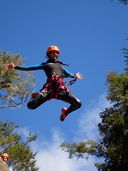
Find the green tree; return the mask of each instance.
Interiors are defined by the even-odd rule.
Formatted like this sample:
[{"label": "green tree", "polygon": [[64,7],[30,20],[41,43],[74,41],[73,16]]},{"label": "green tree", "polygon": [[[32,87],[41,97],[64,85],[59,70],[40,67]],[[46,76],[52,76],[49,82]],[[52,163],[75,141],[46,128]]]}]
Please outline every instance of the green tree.
[{"label": "green tree", "polygon": [[100,134],[99,141],[93,141],[93,140],[85,142],[75,143],[74,144],[64,143],[60,146],[69,153],[69,157],[87,158],[89,154],[90,155],[93,155],[101,158],[105,160],[101,163],[96,163],[96,167],[97,167],[99,171],[127,171],[128,167],[128,57],[127,53],[128,51],[126,48],[125,50],[125,54],[126,58],[125,63],[126,63],[126,67],[123,73],[119,74],[112,72],[109,73],[107,79],[108,87],[108,91],[107,98],[110,102],[113,105],[109,108],[107,108],[102,112],[100,113],[101,121],[98,126]]},{"label": "green tree", "polygon": [[17,125],[13,122],[0,122],[0,151],[1,153],[5,152],[9,154],[9,161],[8,165],[12,167],[13,169],[13,171],[37,171],[38,169],[36,166],[36,161],[35,159],[36,153],[33,153],[30,147],[30,143],[36,140],[37,138],[38,137],[30,132],[28,136],[27,137],[23,137],[25,136],[19,134],[18,131],[19,126]]},{"label": "green tree", "polygon": [[0,108],[9,107],[16,107],[21,104],[28,99],[29,95],[30,95],[34,84],[34,80],[32,76],[31,72],[19,72],[15,70],[13,71],[9,71],[7,68],[7,64],[12,62],[16,65],[21,65],[23,62],[23,58],[19,55],[12,55],[8,54],[5,52],[0,52]]}]

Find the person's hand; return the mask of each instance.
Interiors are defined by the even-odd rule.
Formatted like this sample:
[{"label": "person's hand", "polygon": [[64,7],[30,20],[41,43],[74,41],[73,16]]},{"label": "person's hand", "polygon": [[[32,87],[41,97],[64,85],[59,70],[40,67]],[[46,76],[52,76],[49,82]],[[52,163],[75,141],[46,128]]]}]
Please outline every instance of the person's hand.
[{"label": "person's hand", "polygon": [[12,63],[6,65],[8,70],[12,70],[15,69],[15,65]]},{"label": "person's hand", "polygon": [[82,80],[83,78],[82,74],[78,72],[78,73],[75,74],[76,78]]}]

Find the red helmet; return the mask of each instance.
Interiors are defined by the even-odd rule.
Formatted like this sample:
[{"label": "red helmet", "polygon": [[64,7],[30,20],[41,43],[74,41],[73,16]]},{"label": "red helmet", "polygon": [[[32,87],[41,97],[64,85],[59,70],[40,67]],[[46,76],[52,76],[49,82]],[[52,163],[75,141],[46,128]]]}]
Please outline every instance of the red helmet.
[{"label": "red helmet", "polygon": [[56,51],[59,55],[60,53],[60,51],[58,47],[54,45],[52,45],[48,47],[46,54],[48,57],[48,54],[52,51]]}]

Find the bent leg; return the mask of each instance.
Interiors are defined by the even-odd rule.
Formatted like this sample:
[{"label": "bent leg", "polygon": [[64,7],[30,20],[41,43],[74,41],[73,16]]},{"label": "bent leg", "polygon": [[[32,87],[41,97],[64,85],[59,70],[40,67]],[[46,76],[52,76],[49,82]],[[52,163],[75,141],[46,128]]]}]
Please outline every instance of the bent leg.
[{"label": "bent leg", "polygon": [[80,100],[70,93],[66,92],[65,90],[61,90],[58,96],[58,99],[66,102],[71,104],[67,110],[65,112],[66,116],[67,115],[75,110],[76,110],[82,106],[80,105],[82,105]]},{"label": "bent leg", "polygon": [[38,94],[40,95],[38,95],[34,98],[30,100],[27,104],[27,107],[30,109],[35,109],[45,102],[50,99],[50,92],[48,90],[44,89],[41,93]]}]

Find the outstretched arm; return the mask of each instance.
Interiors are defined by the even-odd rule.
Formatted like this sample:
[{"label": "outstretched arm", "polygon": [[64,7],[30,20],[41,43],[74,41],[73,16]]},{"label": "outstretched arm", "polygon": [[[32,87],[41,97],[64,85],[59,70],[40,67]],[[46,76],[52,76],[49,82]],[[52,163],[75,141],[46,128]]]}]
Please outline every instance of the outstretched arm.
[{"label": "outstretched arm", "polygon": [[16,66],[12,63],[11,63],[7,65],[8,70],[13,70],[14,69],[23,71],[27,71],[38,70],[43,69],[43,65],[37,65],[29,67],[26,67]]},{"label": "outstretched arm", "polygon": [[63,69],[63,77],[68,77],[72,78],[81,79],[79,80],[83,79],[82,73],[81,75],[79,72],[75,74],[70,73],[70,72],[65,69]]}]

